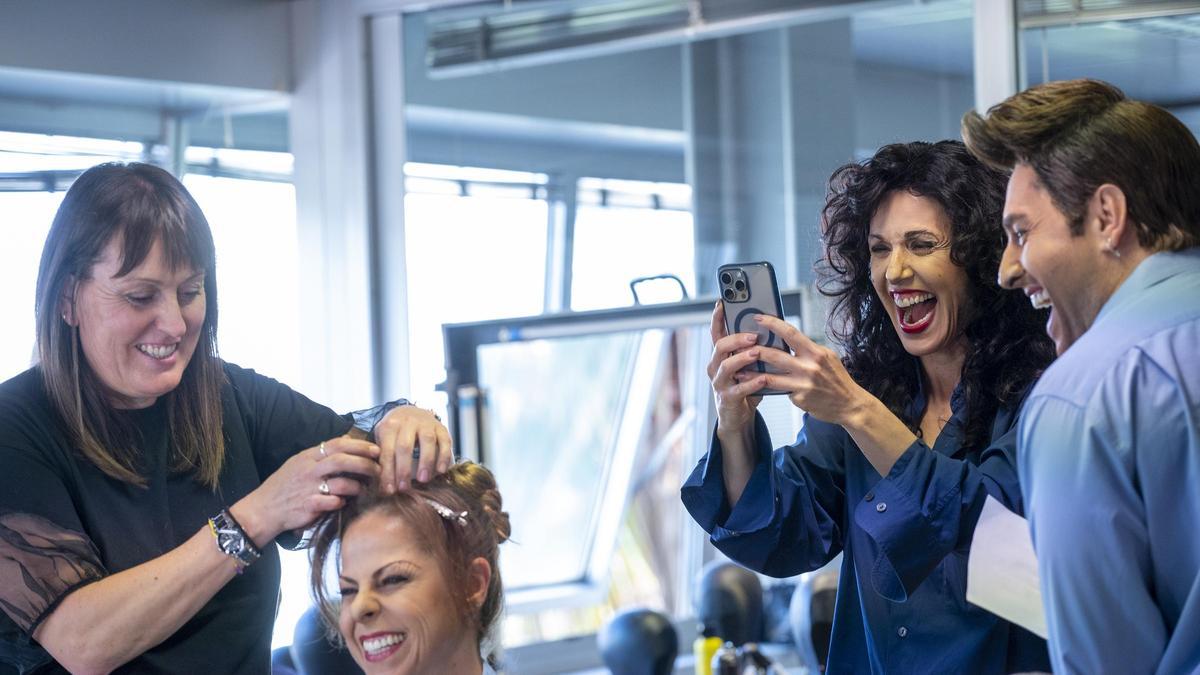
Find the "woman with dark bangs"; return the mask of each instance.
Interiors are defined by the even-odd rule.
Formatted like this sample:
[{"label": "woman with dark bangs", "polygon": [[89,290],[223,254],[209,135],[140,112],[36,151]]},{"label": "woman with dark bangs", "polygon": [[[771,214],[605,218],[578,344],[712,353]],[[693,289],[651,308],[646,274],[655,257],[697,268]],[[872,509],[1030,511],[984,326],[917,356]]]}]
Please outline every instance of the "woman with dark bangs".
[{"label": "woman with dark bangs", "polygon": [[400,401],[342,416],[273,380],[218,358],[216,254],[208,222],[193,198],[174,176],[153,165],[112,163],[89,168],[70,187],[54,219],[41,256],[35,303],[38,363],[0,385],[0,672],[267,673],[281,567],[275,543],[298,545],[297,533],[372,483],[405,491],[419,437],[419,482],[450,466],[452,450],[448,433],[432,413]]},{"label": "woman with dark bangs", "polygon": [[[756,347],[753,334],[725,334],[720,303],[712,317],[713,356],[708,368],[717,403],[718,422],[712,446],[683,487],[683,502],[720,551],[753,570],[782,578],[816,569],[843,553],[827,673],[1002,673],[1049,669],[1045,641],[965,601],[967,553],[977,518],[989,493],[1013,511],[1023,511],[1014,464],[1018,413],[1024,394],[1055,353],[1042,328],[1045,316],[1019,294],[999,289],[995,282],[1004,239],[1001,216],[1006,177],[975,160],[958,141],[885,145],[869,160],[840,167],[831,177],[823,218],[825,253],[818,267],[818,289],[833,300],[829,333],[845,356],[813,343],[797,329],[768,315],[757,319],[791,346],[794,353]],[[784,390],[805,415],[803,429],[793,444],[773,450],[767,427],[756,410],[761,389]],[[745,369],[758,359],[775,367],[776,375]]]}]

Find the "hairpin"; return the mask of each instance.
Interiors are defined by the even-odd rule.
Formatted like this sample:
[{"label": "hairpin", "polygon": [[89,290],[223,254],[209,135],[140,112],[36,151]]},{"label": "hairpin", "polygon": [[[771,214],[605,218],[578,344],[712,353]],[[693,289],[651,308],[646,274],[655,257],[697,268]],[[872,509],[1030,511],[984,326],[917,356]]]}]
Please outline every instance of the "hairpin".
[{"label": "hairpin", "polygon": [[468,510],[460,513],[456,513],[451,509],[444,505],[426,496],[425,501],[430,504],[435,511],[445,520],[456,520],[459,525],[465,527],[467,523]]}]

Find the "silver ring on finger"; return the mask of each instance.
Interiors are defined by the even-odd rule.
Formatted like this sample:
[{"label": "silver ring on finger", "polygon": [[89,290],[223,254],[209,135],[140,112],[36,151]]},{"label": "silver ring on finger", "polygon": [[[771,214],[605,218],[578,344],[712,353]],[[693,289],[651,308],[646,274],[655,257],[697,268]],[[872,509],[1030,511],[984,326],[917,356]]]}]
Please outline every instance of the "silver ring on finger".
[{"label": "silver ring on finger", "polygon": [[322,441],[318,447],[320,455],[324,458],[328,456],[325,447],[325,441]]},{"label": "silver ring on finger", "polygon": [[323,480],[318,487],[319,493],[323,495],[330,495],[331,491],[327,481]]}]

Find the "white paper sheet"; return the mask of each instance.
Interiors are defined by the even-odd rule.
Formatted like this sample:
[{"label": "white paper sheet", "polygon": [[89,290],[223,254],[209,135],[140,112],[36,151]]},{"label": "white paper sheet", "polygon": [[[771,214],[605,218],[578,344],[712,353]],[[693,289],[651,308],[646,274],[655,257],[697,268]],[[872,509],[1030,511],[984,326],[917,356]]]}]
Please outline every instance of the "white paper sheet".
[{"label": "white paper sheet", "polygon": [[1037,563],[1027,521],[1009,510],[989,495],[987,499],[974,532],[968,564],[967,600],[1042,637],[1047,638],[1046,622],[1040,591]]}]

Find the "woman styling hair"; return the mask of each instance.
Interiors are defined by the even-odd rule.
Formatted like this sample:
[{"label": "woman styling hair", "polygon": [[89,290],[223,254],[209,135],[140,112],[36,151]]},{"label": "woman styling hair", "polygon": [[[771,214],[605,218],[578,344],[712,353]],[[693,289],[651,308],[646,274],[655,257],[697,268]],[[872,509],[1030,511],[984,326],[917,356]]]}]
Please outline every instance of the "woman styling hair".
[{"label": "woman styling hair", "polygon": [[35,306],[39,363],[0,385],[0,628],[0,664],[31,670],[250,673],[266,673],[281,572],[274,539],[304,528],[375,480],[394,489],[407,488],[415,441],[420,438],[420,478],[447,468],[452,459],[449,436],[433,414],[400,401],[357,415],[340,416],[275,381],[221,360],[217,352],[216,255],[209,226],[200,208],[177,179],[154,165],[103,164],[85,171],[67,192],[46,239],[39,270]]}]

